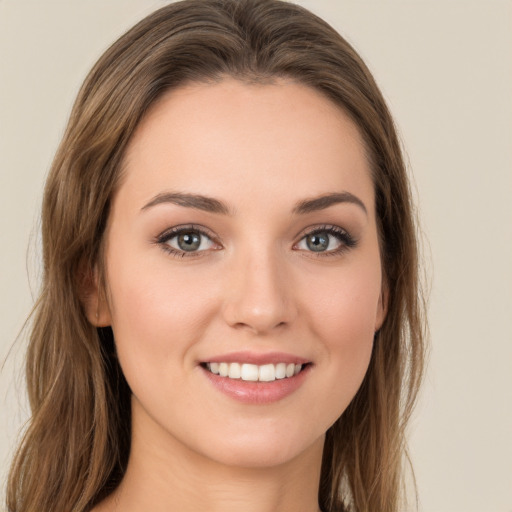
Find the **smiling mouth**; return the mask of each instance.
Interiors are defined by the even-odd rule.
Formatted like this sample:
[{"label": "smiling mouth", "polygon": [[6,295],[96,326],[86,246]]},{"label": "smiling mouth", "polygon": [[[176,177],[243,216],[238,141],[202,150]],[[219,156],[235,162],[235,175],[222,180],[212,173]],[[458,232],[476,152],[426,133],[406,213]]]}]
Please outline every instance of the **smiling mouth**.
[{"label": "smiling mouth", "polygon": [[277,380],[287,379],[298,375],[309,363],[304,364],[284,363],[258,365],[245,363],[231,362],[207,362],[200,365],[211,373],[229,379],[240,380],[254,382],[271,382]]}]

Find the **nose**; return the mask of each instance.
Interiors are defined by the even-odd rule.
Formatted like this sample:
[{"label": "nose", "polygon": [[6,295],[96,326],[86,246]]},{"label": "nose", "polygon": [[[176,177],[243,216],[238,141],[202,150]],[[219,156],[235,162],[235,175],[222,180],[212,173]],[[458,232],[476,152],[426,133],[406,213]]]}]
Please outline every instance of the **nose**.
[{"label": "nose", "polygon": [[267,334],[291,324],[297,315],[292,280],[287,277],[286,264],[274,255],[266,253],[258,255],[254,254],[250,257],[240,258],[231,266],[229,277],[226,281],[226,292],[223,311],[225,321],[233,328],[242,329],[261,335]]}]

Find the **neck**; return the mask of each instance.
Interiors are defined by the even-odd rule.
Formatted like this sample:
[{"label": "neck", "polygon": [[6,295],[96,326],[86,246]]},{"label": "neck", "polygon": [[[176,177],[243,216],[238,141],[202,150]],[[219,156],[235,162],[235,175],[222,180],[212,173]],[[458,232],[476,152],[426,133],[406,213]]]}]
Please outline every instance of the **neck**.
[{"label": "neck", "polygon": [[275,512],[286,510],[297,512],[318,512],[318,491],[324,438],[320,438],[303,452],[293,459],[277,465],[268,465],[264,467],[241,467],[223,464],[207,458],[191,450],[167,434],[163,436],[155,430],[148,436],[147,424],[144,429],[145,435],[140,437],[136,418],[134,418],[131,451],[127,471],[119,487],[93,512],[140,512],[148,510],[155,512],[196,512],[203,509],[212,512]]}]

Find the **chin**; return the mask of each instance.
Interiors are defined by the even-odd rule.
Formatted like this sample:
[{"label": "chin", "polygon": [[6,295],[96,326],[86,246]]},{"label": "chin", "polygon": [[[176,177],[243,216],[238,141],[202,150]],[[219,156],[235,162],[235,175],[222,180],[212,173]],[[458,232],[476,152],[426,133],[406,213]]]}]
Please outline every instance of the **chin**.
[{"label": "chin", "polygon": [[225,466],[252,469],[268,468],[280,466],[288,463],[300,457],[319,452],[322,453],[325,435],[324,431],[316,435],[309,432],[291,431],[288,426],[276,427],[269,431],[261,428],[257,431],[247,431],[243,434],[222,436],[222,439],[210,439],[207,446],[198,447],[203,454],[210,459]]}]

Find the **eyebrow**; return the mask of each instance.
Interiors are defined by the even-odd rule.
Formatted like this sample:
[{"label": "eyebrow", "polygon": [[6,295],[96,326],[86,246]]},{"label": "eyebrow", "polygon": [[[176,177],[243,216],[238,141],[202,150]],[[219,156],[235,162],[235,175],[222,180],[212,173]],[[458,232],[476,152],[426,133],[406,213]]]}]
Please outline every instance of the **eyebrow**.
[{"label": "eyebrow", "polygon": [[341,203],[349,203],[354,204],[361,208],[367,216],[368,212],[364,202],[356,196],[348,192],[339,192],[337,193],[331,193],[319,196],[319,197],[308,199],[298,202],[293,209],[293,213],[298,214],[305,214],[317,211],[323,210],[333,205]]},{"label": "eyebrow", "polygon": [[[160,204],[169,203],[184,207],[196,209],[212,213],[227,215],[231,215],[232,213],[229,207],[223,202],[217,199],[202,195],[179,192],[167,192],[156,195],[140,209],[143,211]],[[345,203],[355,204],[359,207],[367,214],[367,209],[363,202],[356,196],[348,192],[339,192],[326,194],[313,198],[300,201],[296,204],[292,211],[295,214],[301,215],[326,209],[336,204]]]},{"label": "eyebrow", "polygon": [[145,210],[157,205],[165,203],[170,203],[189,208],[201,210],[212,213],[228,215],[231,213],[230,210],[226,204],[216,199],[202,195],[178,192],[169,192],[156,195],[156,196],[143,206],[141,210]]}]

